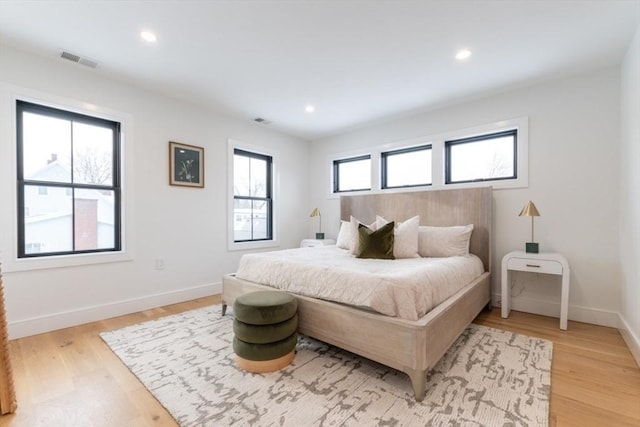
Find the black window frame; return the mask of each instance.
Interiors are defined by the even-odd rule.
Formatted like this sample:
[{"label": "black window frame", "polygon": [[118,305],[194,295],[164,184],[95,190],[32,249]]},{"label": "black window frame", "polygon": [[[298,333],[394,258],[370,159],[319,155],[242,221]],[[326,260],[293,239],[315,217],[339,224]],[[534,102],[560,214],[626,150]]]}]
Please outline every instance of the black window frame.
[{"label": "black window frame", "polygon": [[426,151],[431,150],[433,156],[432,143],[423,145],[381,152],[380,157],[381,166],[380,170],[381,174],[381,189],[392,189],[405,188],[420,187],[431,186],[433,183],[433,175],[430,183],[410,184],[395,186],[389,186],[387,183],[388,174],[387,167],[387,159],[392,156],[421,151]]},{"label": "black window frame", "polygon": [[[445,159],[445,185],[452,184],[458,184],[482,182],[513,180],[518,179],[518,164],[517,160],[518,152],[518,128],[507,130],[458,139],[444,141]],[[470,180],[452,181],[451,178],[451,148],[452,146],[464,144],[505,137],[506,136],[513,136],[513,175],[507,177],[487,178],[479,178]]]},{"label": "black window frame", "polygon": [[371,154],[367,154],[365,155],[333,160],[333,193],[345,193],[350,192],[371,191],[371,185],[367,188],[358,189],[340,190],[339,187],[340,179],[339,166],[342,164],[364,160],[371,160]]},{"label": "black window frame", "polygon": [[[18,227],[17,252],[18,258],[44,258],[65,255],[77,255],[81,254],[118,252],[122,251],[122,217],[121,142],[121,123],[119,122],[79,113],[16,99],[17,191],[17,211]],[[25,112],[63,119],[75,122],[109,128],[113,130],[113,136],[112,181],[110,185],[78,183],[73,183],[73,172],[71,174],[71,182],[29,180],[24,178],[23,125],[23,116]],[[25,190],[26,186],[38,186],[64,188],[68,191],[71,190],[72,197],[76,189],[83,190],[113,191],[114,197],[114,244],[112,248],[104,248],[36,253],[26,253],[25,228]],[[72,244],[74,248],[76,243],[75,234],[75,203],[72,203]],[[73,170],[73,136],[71,140],[71,170]]]},{"label": "black window frame", "polygon": [[258,153],[239,148],[234,148],[234,157],[238,155],[256,159],[267,161],[266,192],[265,197],[247,196],[241,196],[233,194],[235,206],[235,200],[264,201],[268,204],[267,213],[268,218],[267,223],[267,234],[265,238],[253,239],[253,220],[251,226],[251,239],[237,240],[236,241],[234,229],[234,243],[243,243],[269,241],[273,240],[273,160],[273,156]]}]

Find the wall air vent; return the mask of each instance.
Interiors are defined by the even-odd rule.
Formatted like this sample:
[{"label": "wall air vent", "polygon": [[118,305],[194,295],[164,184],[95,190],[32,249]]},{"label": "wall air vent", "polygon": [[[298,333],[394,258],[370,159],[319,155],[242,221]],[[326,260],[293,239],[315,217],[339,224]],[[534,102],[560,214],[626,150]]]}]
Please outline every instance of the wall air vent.
[{"label": "wall air vent", "polygon": [[258,117],[253,119],[255,120],[254,121],[261,124],[267,125],[271,123],[270,121],[263,119],[265,118]]},{"label": "wall air vent", "polygon": [[96,68],[98,64],[94,61],[88,59],[66,51],[62,51],[60,57],[67,60],[86,66],[92,68]]}]

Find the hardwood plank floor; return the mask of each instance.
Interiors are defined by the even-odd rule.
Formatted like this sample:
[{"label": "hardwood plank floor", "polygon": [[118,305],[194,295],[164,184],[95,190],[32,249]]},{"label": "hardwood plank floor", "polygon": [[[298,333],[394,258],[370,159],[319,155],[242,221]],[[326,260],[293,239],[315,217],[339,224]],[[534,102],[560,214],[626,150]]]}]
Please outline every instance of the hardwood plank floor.
[{"label": "hardwood plank floor", "polygon": [[[10,350],[18,403],[18,413],[0,417],[0,426],[35,427],[176,426],[174,420],[101,340],[98,333],[220,302],[218,295],[20,339],[10,341]],[[482,312],[475,322],[479,324],[548,339],[554,342],[550,412],[550,426],[640,426],[640,370],[616,329],[569,321],[569,331],[560,331],[557,319],[512,311],[509,319],[502,319],[498,307],[489,312]]]},{"label": "hardwood plank floor", "polygon": [[501,319],[499,308],[493,308],[491,312],[483,312],[476,318],[475,322],[482,325],[552,340],[554,345],[552,364],[550,412],[550,426],[640,426],[640,370],[617,329],[570,321],[566,331],[559,330],[559,319],[512,311],[508,319]]}]

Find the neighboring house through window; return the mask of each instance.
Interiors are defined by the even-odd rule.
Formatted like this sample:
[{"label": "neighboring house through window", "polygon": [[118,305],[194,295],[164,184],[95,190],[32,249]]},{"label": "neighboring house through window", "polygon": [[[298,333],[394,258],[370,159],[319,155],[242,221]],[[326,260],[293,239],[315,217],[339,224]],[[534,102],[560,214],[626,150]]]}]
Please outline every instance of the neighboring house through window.
[{"label": "neighboring house through window", "polygon": [[21,101],[16,102],[17,129],[18,235],[18,258],[24,258],[97,252],[120,251],[122,246],[121,228],[120,137],[120,123],[95,117]]}]

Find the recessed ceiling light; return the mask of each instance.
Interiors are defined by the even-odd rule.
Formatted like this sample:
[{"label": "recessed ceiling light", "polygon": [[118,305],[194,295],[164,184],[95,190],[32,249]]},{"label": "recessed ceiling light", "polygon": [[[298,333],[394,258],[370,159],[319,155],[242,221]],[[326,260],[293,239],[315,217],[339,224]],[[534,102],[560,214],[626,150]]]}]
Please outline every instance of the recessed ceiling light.
[{"label": "recessed ceiling light", "polygon": [[463,60],[469,58],[472,54],[472,52],[468,49],[461,49],[456,53],[455,58],[459,60]]},{"label": "recessed ceiling light", "polygon": [[308,105],[305,107],[305,111],[309,113],[311,113],[315,111],[315,107],[312,105]]},{"label": "recessed ceiling light", "polygon": [[157,40],[157,38],[155,34],[149,31],[142,31],[140,34],[141,38],[146,41],[152,43],[156,42]]}]

